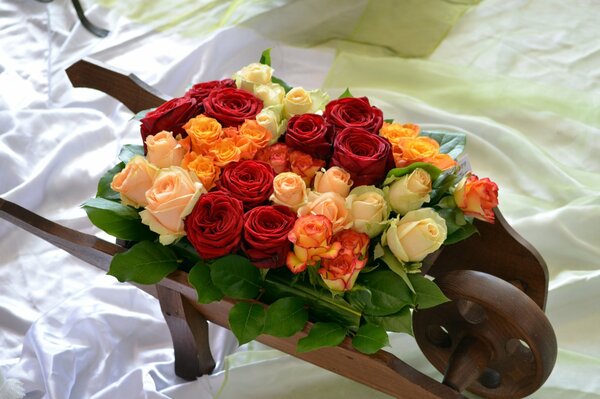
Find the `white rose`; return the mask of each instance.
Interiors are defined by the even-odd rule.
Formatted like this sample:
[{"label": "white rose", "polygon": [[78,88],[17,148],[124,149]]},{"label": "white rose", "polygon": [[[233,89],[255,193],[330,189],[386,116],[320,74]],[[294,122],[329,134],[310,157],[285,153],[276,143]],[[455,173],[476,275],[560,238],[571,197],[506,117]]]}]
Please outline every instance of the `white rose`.
[{"label": "white rose", "polygon": [[237,87],[253,93],[255,85],[262,85],[271,83],[272,76],[274,69],[267,65],[258,63],[251,63],[234,74],[233,78],[236,82]]},{"label": "white rose", "polygon": [[418,168],[411,173],[403,176],[391,183],[386,189],[390,204],[393,210],[399,214],[404,215],[410,211],[418,209],[426,202],[430,201],[430,194],[432,187],[432,183],[430,175],[424,169]]},{"label": "white rose", "polygon": [[385,227],[390,213],[389,207],[384,197],[383,191],[373,186],[359,186],[352,190],[346,200],[347,207],[350,211],[354,224],[353,229],[358,232],[367,234],[371,239],[381,233]]},{"label": "white rose", "polygon": [[328,94],[320,90],[307,91],[301,87],[295,87],[288,92],[283,100],[284,110],[284,116],[289,119],[291,116],[308,113],[316,113],[323,110],[325,106],[329,101],[329,97]]},{"label": "white rose", "polygon": [[399,261],[403,262],[418,262],[424,259],[428,254],[432,253],[441,247],[447,236],[447,227],[444,219],[431,208],[424,208],[408,212],[402,219],[396,218],[391,220],[390,225],[386,233],[382,235],[382,245],[387,245]]},{"label": "white rose", "polygon": [[269,84],[262,84],[254,86],[254,94],[263,101],[264,107],[274,106],[282,104],[284,100],[285,96],[285,90],[282,86],[278,84],[271,83]]}]

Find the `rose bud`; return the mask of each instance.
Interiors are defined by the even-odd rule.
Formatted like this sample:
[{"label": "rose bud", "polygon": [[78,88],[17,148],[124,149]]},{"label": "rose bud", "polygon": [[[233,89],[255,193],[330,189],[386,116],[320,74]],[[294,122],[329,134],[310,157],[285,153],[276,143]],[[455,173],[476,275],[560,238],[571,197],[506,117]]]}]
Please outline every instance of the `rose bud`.
[{"label": "rose bud", "polygon": [[286,172],[276,175],[273,181],[273,185],[274,191],[270,198],[270,201],[276,204],[288,207],[295,212],[302,206],[306,204],[307,200],[307,192],[304,180],[296,174],[292,172]]},{"label": "rose bud", "polygon": [[440,248],[447,236],[447,227],[444,219],[440,216],[431,208],[423,208],[417,210],[411,211],[401,218],[395,218],[390,220],[390,224],[388,229],[382,236],[381,243],[385,246],[387,245],[398,260],[402,262],[420,262],[429,254]]},{"label": "rose bud", "polygon": [[220,168],[214,164],[212,158],[204,156],[198,155],[194,152],[189,152],[184,158],[181,165],[184,168],[194,173],[202,183],[206,190],[210,190],[215,186],[220,174]]},{"label": "rose bud", "polygon": [[390,205],[394,211],[403,216],[410,211],[418,209],[426,202],[430,200],[429,194],[432,189],[432,185],[431,176],[424,169],[418,168],[409,174],[400,177],[385,188],[388,196]]},{"label": "rose bud", "polygon": [[148,135],[152,135],[164,130],[171,131],[174,136],[180,135],[185,136],[186,134],[182,127],[188,120],[198,114],[198,103],[196,99],[187,97],[175,98],[164,103],[156,109],[149,112],[140,120],[141,124],[141,133],[144,144]]},{"label": "rose bud", "polygon": [[282,104],[284,100],[285,96],[285,90],[282,85],[271,83],[267,84],[256,85],[254,88],[254,92],[255,96],[262,100],[265,107],[278,106]]},{"label": "rose bud", "polygon": [[186,153],[186,149],[174,138],[172,133],[167,131],[161,131],[155,135],[151,135],[146,138],[147,154],[147,160],[151,163],[159,168],[166,168],[170,166],[180,166],[181,163]]},{"label": "rose bud", "polygon": [[256,115],[262,110],[264,102],[252,94],[244,90],[232,88],[226,88],[213,91],[203,101],[205,111],[205,115],[217,119],[223,126],[227,127],[232,126],[236,127],[242,125],[246,119],[255,119]]},{"label": "rose bud", "polygon": [[332,125],[334,129],[334,135],[346,128],[360,128],[374,134],[378,134],[383,124],[383,113],[378,107],[371,106],[367,97],[354,98],[353,96],[330,101],[325,108],[324,116],[328,123]]},{"label": "rose bud", "polygon": [[147,206],[140,213],[142,223],[148,225],[150,229],[160,235],[159,240],[161,244],[166,245],[171,244],[177,239],[185,235],[184,224],[184,219],[192,210],[200,195],[206,192],[202,184],[194,174],[180,167],[171,167],[159,171],[151,188],[146,192]]},{"label": "rose bud", "polygon": [[335,293],[347,291],[352,289],[360,272],[366,264],[367,259],[359,260],[357,256],[353,254],[348,250],[342,248],[334,259],[323,259],[320,267],[318,271],[323,281],[329,290]]},{"label": "rose bud", "polygon": [[256,85],[263,85],[271,83],[272,73],[273,75],[273,68],[268,65],[259,63],[252,63],[244,67],[234,74],[233,79],[234,77],[237,88],[253,93]]},{"label": "rose bud", "polygon": [[158,172],[158,168],[150,163],[142,156],[137,155],[131,158],[124,169],[113,177],[111,184],[111,188],[115,191],[120,193],[121,201],[124,205],[130,205],[137,208],[147,206],[146,193],[152,186],[155,177]]},{"label": "rose bud", "polygon": [[322,171],[318,171],[315,176],[314,185],[314,190],[320,193],[331,192],[335,192],[343,197],[347,197],[353,184],[350,174],[343,169],[335,166],[333,166],[324,172]]},{"label": "rose bud", "polygon": [[286,95],[283,101],[283,113],[285,118],[290,118],[295,115],[310,113],[315,113],[321,110],[329,100],[327,93],[317,89],[318,90],[307,91],[301,87],[293,87]]},{"label": "rose bud", "polygon": [[296,214],[284,206],[272,206],[268,205],[254,208],[247,212],[244,216],[246,220],[244,226],[242,249],[256,267],[263,268],[276,268],[284,265],[290,248],[290,242],[288,239],[288,234],[292,229],[296,220]]},{"label": "rose bud", "polygon": [[337,166],[341,167],[350,173],[355,186],[368,185],[378,185],[383,181],[388,171],[394,167],[391,145],[386,139],[362,129],[356,128],[346,128],[337,135],[334,142],[334,148],[330,166]]},{"label": "rose bud", "polygon": [[241,240],[244,223],[243,210],[243,203],[225,192],[219,191],[214,191],[201,196],[191,213],[185,220],[185,229],[189,241],[203,259],[212,259],[224,256],[237,250]]},{"label": "rose bud", "polygon": [[386,226],[385,222],[388,220],[390,212],[388,204],[384,197],[384,191],[373,186],[359,186],[352,190],[346,200],[346,205],[351,215],[353,222],[353,230],[361,233],[365,233],[371,238],[378,236],[383,231]]},{"label": "rose bud", "polygon": [[220,123],[216,119],[208,117],[204,115],[199,115],[186,122],[183,126],[188,136],[187,140],[191,141],[191,150],[199,154],[204,155],[208,154],[208,152],[218,141],[221,137],[223,129]]},{"label": "rose bud", "polygon": [[453,196],[458,207],[468,216],[472,216],[478,219],[492,223],[494,222],[495,218],[493,209],[498,205],[498,186],[488,178],[479,179],[476,175],[471,175],[462,179],[455,188]]},{"label": "rose bud", "polygon": [[285,141],[288,146],[294,149],[308,153],[315,157],[322,159],[326,159],[330,157],[332,150],[332,134],[331,130],[322,116],[315,114],[303,114],[292,117],[288,122],[285,138]]}]

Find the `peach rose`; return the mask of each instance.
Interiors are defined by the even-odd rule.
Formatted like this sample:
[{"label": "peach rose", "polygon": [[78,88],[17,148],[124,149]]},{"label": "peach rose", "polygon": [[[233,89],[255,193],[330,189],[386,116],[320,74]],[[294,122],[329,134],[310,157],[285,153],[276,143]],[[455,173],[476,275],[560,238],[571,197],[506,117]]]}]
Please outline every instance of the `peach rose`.
[{"label": "peach rose", "polygon": [[429,194],[432,189],[431,175],[421,168],[417,168],[409,174],[403,176],[392,182],[389,186],[384,189],[388,196],[390,205],[394,211],[402,216],[410,211],[418,209],[426,202],[430,200]]},{"label": "peach rose", "polygon": [[347,197],[353,184],[350,174],[342,168],[334,166],[324,172],[320,171],[316,172],[314,183],[314,190],[320,193],[331,192],[337,193],[343,197]]},{"label": "peach rose", "polygon": [[325,161],[320,159],[314,158],[308,154],[300,151],[292,151],[289,156],[291,171],[301,176],[304,180],[307,186],[311,186],[311,183],[317,171],[325,166]]},{"label": "peach rose", "polygon": [[290,148],[286,144],[282,143],[278,143],[273,145],[269,146],[258,151],[255,156],[255,159],[268,163],[269,163],[277,175],[278,174],[290,171]]},{"label": "peach rose", "polygon": [[301,177],[292,172],[285,172],[276,175],[273,181],[274,191],[270,198],[271,202],[288,207],[294,211],[296,211],[307,202],[307,192],[305,183]]},{"label": "peach rose", "polygon": [[296,220],[294,227],[288,235],[288,239],[294,244],[294,250],[289,252],[286,261],[286,265],[292,272],[296,274],[305,270],[307,266],[315,265],[320,259],[331,258],[336,257],[341,247],[341,243],[329,244],[333,234],[332,223],[325,216],[319,215],[307,215]]},{"label": "peach rose", "polygon": [[390,143],[394,145],[398,145],[401,141],[407,138],[413,138],[418,136],[420,132],[420,126],[413,124],[408,124],[390,123],[384,122],[382,127],[379,132],[379,135],[387,139]]},{"label": "peach rose", "polygon": [[212,158],[200,155],[190,151],[184,158],[182,162],[182,167],[189,170],[195,174],[204,186],[206,190],[211,190],[216,185],[216,181],[220,175],[220,168],[214,164]]},{"label": "peach rose", "polygon": [[458,207],[468,216],[472,216],[476,218],[494,224],[495,218],[493,209],[498,205],[498,186],[488,178],[480,179],[475,175],[471,175],[462,179],[455,188],[453,196]]},{"label": "peach rose", "polygon": [[340,195],[333,192],[322,193],[310,192],[308,198],[309,202],[298,210],[298,216],[300,217],[312,214],[313,215],[323,215],[333,223],[333,232],[336,233],[344,229],[349,229],[352,225],[352,218],[346,207],[345,199]]},{"label": "peach rose", "polygon": [[145,194],[147,190],[151,188],[156,175],[158,172],[158,168],[150,163],[142,156],[137,155],[131,158],[124,169],[113,177],[111,184],[111,188],[115,191],[120,193],[121,201],[124,205],[130,205],[136,207],[142,207],[146,206],[147,202]]},{"label": "peach rose", "polygon": [[232,138],[224,138],[219,140],[211,147],[209,151],[209,155],[213,157],[214,163],[216,166],[223,167],[230,163],[239,161],[241,158],[241,151]]},{"label": "peach rose", "polygon": [[181,163],[187,151],[173,136],[173,132],[162,131],[154,135],[147,136],[146,140],[147,152],[147,160],[159,168],[165,168],[171,166],[179,166]]},{"label": "peach rose", "polygon": [[221,138],[222,132],[222,126],[216,119],[208,117],[204,115],[198,115],[187,122],[183,127],[183,128],[187,133],[191,141],[191,150],[199,154],[205,155],[212,146]]},{"label": "peach rose", "polygon": [[192,210],[200,195],[207,192],[202,184],[194,174],[180,167],[170,167],[159,171],[152,186],[146,193],[147,204],[144,210],[140,212],[142,223],[148,225],[150,229],[160,235],[159,240],[161,244],[166,245],[173,243],[177,239],[185,235],[184,224],[184,219]]}]

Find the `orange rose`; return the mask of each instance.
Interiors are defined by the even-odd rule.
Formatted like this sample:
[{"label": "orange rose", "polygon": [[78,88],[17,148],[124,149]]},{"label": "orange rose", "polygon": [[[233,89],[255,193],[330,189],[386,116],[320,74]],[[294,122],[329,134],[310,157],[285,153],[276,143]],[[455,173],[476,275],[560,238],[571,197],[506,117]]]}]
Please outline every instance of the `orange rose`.
[{"label": "orange rose", "polygon": [[379,135],[387,139],[390,143],[394,145],[398,145],[401,141],[407,138],[414,138],[418,136],[420,132],[420,127],[415,124],[410,124],[388,123],[384,122],[382,127],[379,132]]},{"label": "orange rose", "polygon": [[325,166],[325,161],[311,157],[309,154],[304,153],[300,151],[292,151],[289,156],[291,171],[301,176],[305,182],[307,186],[311,186],[312,179],[313,179],[317,171]]},{"label": "orange rose", "polygon": [[187,151],[173,136],[173,132],[162,131],[154,135],[147,136],[145,143],[147,147],[147,160],[159,168],[165,168],[171,166],[179,166],[183,158]]},{"label": "orange rose", "polygon": [[341,243],[329,244],[333,234],[333,228],[332,224],[325,216],[319,215],[307,215],[296,220],[294,227],[288,235],[288,239],[294,244],[294,250],[289,252],[286,261],[287,267],[294,273],[299,273],[305,270],[307,266],[315,265],[319,260],[336,256],[341,247]]},{"label": "orange rose", "polygon": [[439,146],[438,142],[431,138],[422,136],[402,140],[396,145],[401,149],[402,155],[402,159],[407,161],[410,163],[423,161],[426,158],[433,157],[439,153]]},{"label": "orange rose", "polygon": [[269,143],[272,137],[271,133],[266,127],[262,126],[255,120],[247,120],[239,127],[239,132],[240,136],[246,138],[251,142],[252,142],[255,148],[255,152],[260,149],[265,148]]},{"label": "orange rose", "polygon": [[454,192],[454,198],[457,205],[467,216],[472,216],[478,219],[492,223],[494,222],[495,218],[493,209],[498,205],[498,186],[488,178],[480,179],[475,175],[471,175],[462,179],[457,185]]},{"label": "orange rose", "polygon": [[184,158],[181,166],[195,173],[198,178],[202,183],[206,190],[211,190],[215,185],[220,173],[220,168],[216,166],[211,158],[204,156],[198,155],[194,152],[189,152]]},{"label": "orange rose", "polygon": [[199,154],[205,155],[214,144],[221,138],[222,132],[222,126],[216,119],[208,117],[202,114],[191,119],[182,127],[188,134],[191,140],[191,149],[195,152]]},{"label": "orange rose", "polygon": [[127,164],[123,170],[114,176],[110,187],[115,191],[120,193],[121,201],[124,205],[130,205],[136,207],[142,207],[146,206],[147,202],[145,194],[147,190],[151,188],[155,177],[158,172],[158,168],[150,163],[142,156],[134,156]]},{"label": "orange rose", "polygon": [[426,158],[422,161],[432,164],[442,170],[446,170],[451,168],[457,165],[457,162],[451,157],[447,154],[440,153],[432,157]]},{"label": "orange rose", "polygon": [[146,193],[147,204],[144,210],[140,212],[142,223],[148,225],[150,229],[160,235],[159,240],[161,244],[166,245],[173,243],[177,239],[185,235],[184,224],[184,219],[192,210],[200,195],[206,191],[194,174],[180,167],[171,167],[159,171],[152,186]]},{"label": "orange rose", "polygon": [[271,165],[276,174],[290,171],[290,162],[289,158],[290,154],[290,148],[286,144],[282,143],[278,143],[273,145],[269,146],[258,151],[255,156],[255,159],[265,162]]},{"label": "orange rose", "polygon": [[339,167],[333,166],[324,172],[320,171],[316,172],[314,183],[314,190],[321,193],[330,192],[335,192],[343,197],[347,197],[353,184],[350,173]]},{"label": "orange rose", "polygon": [[346,291],[352,289],[359,273],[363,269],[367,262],[367,253],[369,242],[369,236],[365,234],[356,232],[352,230],[343,230],[332,238],[332,242],[339,242],[341,245],[341,249],[335,258],[325,259],[321,262],[321,267],[318,271],[324,282],[331,291],[336,292]]},{"label": "orange rose", "polygon": [[333,192],[321,193],[311,192],[308,197],[309,202],[298,210],[298,217],[305,216],[310,214],[315,215],[323,215],[333,223],[333,232],[336,233],[344,229],[350,228],[352,225],[351,215],[346,207],[345,199],[340,195]]},{"label": "orange rose", "polygon": [[270,198],[273,203],[289,207],[292,211],[297,211],[299,207],[303,206],[307,201],[306,185],[302,178],[293,172],[286,172],[276,175],[273,181],[274,191]]},{"label": "orange rose", "polygon": [[237,127],[228,127],[223,129],[222,137],[232,139],[235,144],[240,150],[240,159],[253,159],[256,152],[256,148],[253,142],[247,137],[241,136],[239,131]]},{"label": "orange rose", "polygon": [[235,143],[234,139],[228,138],[224,138],[219,140],[210,147],[209,154],[213,157],[215,166],[223,167],[230,163],[239,161],[241,158],[241,151],[239,147]]}]

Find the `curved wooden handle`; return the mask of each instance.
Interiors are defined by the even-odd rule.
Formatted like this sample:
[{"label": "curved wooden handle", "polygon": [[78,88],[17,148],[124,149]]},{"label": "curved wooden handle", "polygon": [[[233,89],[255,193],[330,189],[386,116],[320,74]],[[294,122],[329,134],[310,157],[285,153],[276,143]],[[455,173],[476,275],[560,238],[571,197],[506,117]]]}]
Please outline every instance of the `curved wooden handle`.
[{"label": "curved wooden handle", "polygon": [[79,61],[67,68],[66,72],[71,82],[74,87],[82,87],[95,89],[103,92],[118,100],[133,112],[137,113],[144,110],[157,107],[169,99],[169,97],[161,93],[144,82],[135,75],[126,73],[110,67],[100,62],[89,59],[84,59]]}]

